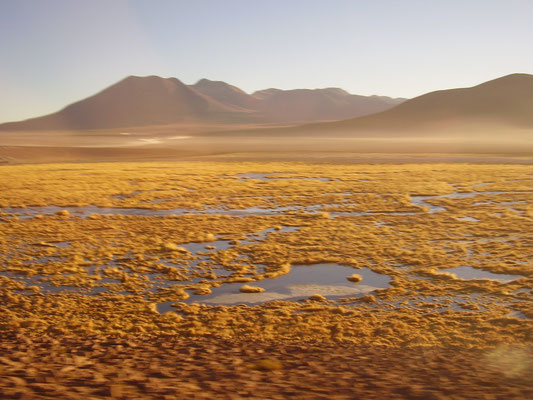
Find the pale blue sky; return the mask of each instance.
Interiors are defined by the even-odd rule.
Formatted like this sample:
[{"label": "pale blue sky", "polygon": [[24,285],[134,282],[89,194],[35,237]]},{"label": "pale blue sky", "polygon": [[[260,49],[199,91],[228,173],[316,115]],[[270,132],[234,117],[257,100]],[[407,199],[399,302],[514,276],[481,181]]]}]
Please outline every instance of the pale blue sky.
[{"label": "pale blue sky", "polygon": [[286,89],[297,88],[341,87],[355,94],[412,97],[434,90],[472,85],[514,72],[533,73],[533,0],[188,0],[0,0],[0,122],[22,119],[52,112],[103,89],[128,75],[157,75],[177,78],[190,85],[202,77],[232,83],[248,92],[271,87]]}]

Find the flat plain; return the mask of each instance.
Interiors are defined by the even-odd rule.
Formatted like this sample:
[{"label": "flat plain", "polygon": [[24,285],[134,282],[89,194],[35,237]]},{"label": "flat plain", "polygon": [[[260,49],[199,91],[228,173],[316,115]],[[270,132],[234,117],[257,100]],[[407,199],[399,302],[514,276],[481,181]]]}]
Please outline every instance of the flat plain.
[{"label": "flat plain", "polygon": [[[452,389],[454,398],[525,398],[531,394],[532,296],[533,166],[525,164],[467,163],[349,163],[220,160],[214,161],[2,165],[0,177],[0,327],[4,357],[0,361],[0,391],[4,398],[180,398],[186,394],[189,398],[310,398],[357,398],[449,398]],[[175,369],[161,360],[166,350],[180,355]],[[310,382],[299,388],[294,373],[300,371]],[[231,391],[231,380],[256,383]],[[449,375],[466,377],[460,391]],[[394,373],[406,353],[413,361]],[[338,361],[334,372],[327,355]],[[164,364],[148,368],[157,359]],[[400,384],[408,376],[415,380]]]}]

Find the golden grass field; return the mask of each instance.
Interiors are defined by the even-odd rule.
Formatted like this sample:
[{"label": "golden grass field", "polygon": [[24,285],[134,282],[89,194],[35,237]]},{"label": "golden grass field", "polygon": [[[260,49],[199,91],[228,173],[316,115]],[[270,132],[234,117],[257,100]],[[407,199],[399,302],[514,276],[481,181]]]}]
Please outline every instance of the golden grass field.
[{"label": "golden grass field", "polygon": [[[533,165],[480,164],[329,164],[266,162],[147,162],[141,163],[54,164],[3,166],[0,178],[0,264],[1,296],[0,329],[4,332],[23,332],[28,335],[63,334],[124,336],[129,334],[232,337],[289,341],[330,340],[391,346],[454,345],[469,347],[495,346],[500,343],[532,344],[532,209]],[[274,300],[260,305],[208,305],[190,301],[232,282],[256,286],[291,273],[292,269],[316,264],[345,265],[347,278],[363,269],[391,278],[387,287],[354,294],[347,289],[331,299],[318,287],[305,289],[299,301]],[[462,279],[448,269],[464,266],[510,277],[501,281],[492,279]],[[157,306],[164,303],[173,311],[159,313]],[[198,242],[197,254],[186,247]],[[355,279],[347,284],[365,285]]]},{"label": "golden grass field", "polygon": [[404,158],[397,156],[346,158],[334,154],[304,161],[243,161],[245,155],[200,161],[178,161],[4,165],[0,169],[0,395],[4,399],[244,399],[526,399],[532,394],[533,288],[532,250],[533,210],[532,206],[533,166],[514,158],[513,163],[494,163],[498,158],[487,158],[485,163],[438,163],[421,155]]}]

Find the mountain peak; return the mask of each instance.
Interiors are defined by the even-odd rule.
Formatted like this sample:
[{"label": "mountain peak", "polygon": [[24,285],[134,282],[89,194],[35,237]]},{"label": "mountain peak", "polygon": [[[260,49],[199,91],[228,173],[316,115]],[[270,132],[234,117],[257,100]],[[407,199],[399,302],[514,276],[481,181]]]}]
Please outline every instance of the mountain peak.
[{"label": "mountain peak", "polygon": [[229,84],[223,81],[218,81],[206,79],[207,78],[203,78],[191,86],[197,90],[202,89],[207,89],[229,90],[241,93],[246,93],[235,86]]},{"label": "mountain peak", "polygon": [[175,78],[164,78],[153,75],[143,77],[129,76],[90,97],[72,104],[56,113],[41,117],[19,122],[3,124],[2,129],[34,130],[39,129],[47,130],[64,129],[83,130],[155,125],[164,125],[187,121],[201,120],[236,111],[199,93]]},{"label": "mountain peak", "polygon": [[522,85],[526,85],[529,86],[533,85],[533,75],[529,74],[521,73],[514,73],[508,75],[491,80],[480,84],[474,87],[484,87],[513,88],[517,88]]},{"label": "mountain peak", "polygon": [[215,81],[203,78],[190,87],[206,96],[210,97],[223,104],[229,104],[241,108],[248,109],[252,108],[257,100],[237,87],[234,86],[222,81]]},{"label": "mountain peak", "polygon": [[221,84],[230,86],[230,85],[223,81],[220,81],[212,80],[205,78],[203,78],[199,80],[193,85],[191,86],[209,85],[218,84],[216,85]]},{"label": "mountain peak", "polygon": [[175,78],[165,78],[155,75],[140,76],[134,75],[130,75],[118,82],[130,82],[151,81],[161,81],[173,79],[177,79]]},{"label": "mountain peak", "polygon": [[164,78],[156,75],[138,76],[134,75],[130,75],[115,84],[116,85],[123,83],[134,84],[143,84],[147,85],[150,84],[154,84],[161,83],[159,84],[171,83],[175,84],[184,85],[181,81],[174,77]]},{"label": "mountain peak", "polygon": [[334,87],[329,87],[331,88],[327,88],[321,89],[324,91],[333,94],[344,96],[350,96],[350,93],[343,89]]}]

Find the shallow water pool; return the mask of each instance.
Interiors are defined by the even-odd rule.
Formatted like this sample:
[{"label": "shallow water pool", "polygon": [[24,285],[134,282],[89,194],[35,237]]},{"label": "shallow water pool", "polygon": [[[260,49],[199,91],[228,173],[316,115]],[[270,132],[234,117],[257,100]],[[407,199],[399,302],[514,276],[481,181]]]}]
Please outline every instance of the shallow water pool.
[{"label": "shallow water pool", "polygon": [[[221,305],[242,304],[253,305],[275,300],[289,300],[293,301],[307,298],[315,294],[320,294],[329,299],[335,299],[343,297],[360,297],[375,290],[389,287],[390,277],[386,275],[376,273],[367,268],[357,269],[336,264],[316,264],[314,265],[292,266],[289,274],[273,279],[266,279],[248,284],[248,286],[256,286],[266,289],[261,293],[243,293],[239,291],[244,283],[228,283],[212,289],[212,293],[208,295],[193,295],[185,302],[192,303],[217,304]],[[345,279],[355,273],[364,278],[360,283],[355,284]]]},{"label": "shallow water pool", "polygon": [[449,273],[454,274],[457,278],[466,280],[481,279],[495,280],[504,283],[512,281],[524,277],[520,275],[500,274],[491,273],[487,271],[467,266],[454,267],[454,268],[441,269],[437,272],[442,273]]}]

